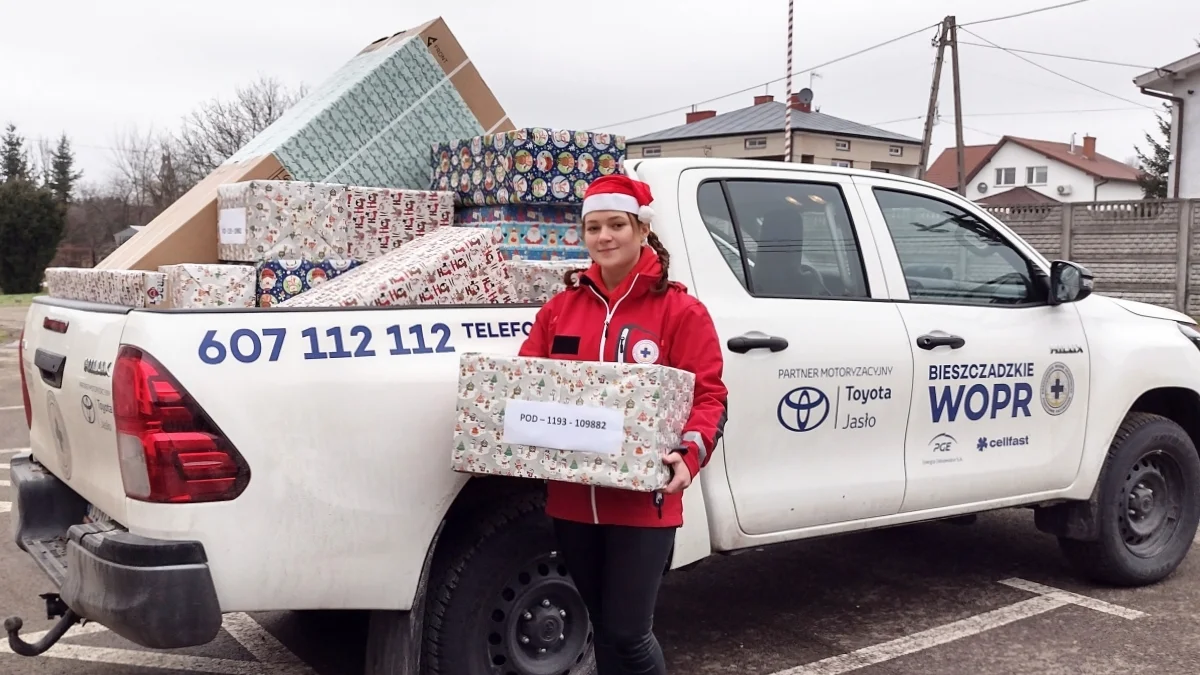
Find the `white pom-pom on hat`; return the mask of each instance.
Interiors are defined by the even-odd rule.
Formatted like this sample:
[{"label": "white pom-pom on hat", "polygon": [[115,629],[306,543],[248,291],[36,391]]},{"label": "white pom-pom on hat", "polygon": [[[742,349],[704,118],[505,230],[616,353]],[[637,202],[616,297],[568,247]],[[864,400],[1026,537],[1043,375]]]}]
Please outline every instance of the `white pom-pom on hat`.
[{"label": "white pom-pom on hat", "polygon": [[637,215],[639,221],[650,224],[655,214],[654,210],[648,205],[643,205],[639,207]]}]

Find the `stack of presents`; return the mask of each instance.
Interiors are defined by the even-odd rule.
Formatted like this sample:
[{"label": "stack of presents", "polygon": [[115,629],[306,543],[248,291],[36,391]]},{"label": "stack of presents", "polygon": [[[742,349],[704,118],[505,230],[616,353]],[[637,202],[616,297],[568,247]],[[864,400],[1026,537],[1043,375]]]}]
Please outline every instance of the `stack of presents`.
[{"label": "stack of presents", "polygon": [[[441,18],[371,44],[95,268],[50,268],[45,275],[51,297],[164,309],[381,306],[543,302],[563,287],[563,272],[588,265],[582,240],[581,205],[586,187],[598,177],[623,171],[625,138],[605,133],[514,126]],[[655,364],[577,362],[464,353],[459,356],[459,391],[453,434],[447,429],[449,467],[460,472],[569,481],[641,491],[660,489],[671,476],[658,458],[678,442],[692,403],[693,376]],[[518,424],[520,415],[505,416],[508,406],[570,405],[571,432],[562,441]]]},{"label": "stack of presents", "polygon": [[442,19],[373,42],[95,268],[50,268],[45,275],[50,296],[139,307],[183,308],[543,302],[561,287],[564,270],[587,266],[580,216],[583,193],[594,178],[622,171],[625,138],[605,133],[514,126]]}]

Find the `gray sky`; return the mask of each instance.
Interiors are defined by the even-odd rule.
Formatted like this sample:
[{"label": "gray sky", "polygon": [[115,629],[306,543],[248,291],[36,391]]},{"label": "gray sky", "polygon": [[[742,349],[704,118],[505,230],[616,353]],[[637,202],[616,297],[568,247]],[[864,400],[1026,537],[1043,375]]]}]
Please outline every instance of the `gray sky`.
[{"label": "gray sky", "polygon": [[[613,124],[685,106],[786,75],[786,0],[608,0],[602,3],[532,3],[509,0],[441,0],[427,4],[389,0],[291,0],[274,8],[265,0],[37,0],[0,0],[0,65],[0,124],[15,123],[26,138],[55,137],[64,131],[73,139],[86,180],[100,180],[109,171],[115,134],[123,128],[173,128],[198,102],[222,95],[262,74],[317,85],[368,42],[442,15],[518,126],[604,129],[633,136],[683,123],[683,110],[629,124]],[[963,45],[960,59],[967,144],[989,143],[1006,134],[1066,142],[1072,133],[1096,135],[1100,152],[1124,161],[1153,126],[1154,99],[1140,95],[1131,80],[1143,70],[1023,54],[1026,58],[1129,101],[1106,96],[1053,75],[1000,50]],[[968,28],[1001,46],[1151,66],[1161,66],[1200,50],[1200,3],[1195,0],[1091,0],[1078,5]],[[796,0],[794,90],[810,84],[806,68],[935,23],[953,12],[961,24],[1056,4],[1064,0]],[[923,116],[932,73],[934,28],[918,35],[819,70],[814,102],[825,113],[868,124]],[[948,59],[939,111],[948,120],[934,128],[934,156],[955,139]],[[749,105],[761,88],[700,106],[722,112]],[[887,129],[920,138],[921,119],[881,125]],[[1103,112],[1016,115],[1004,113],[1107,109]],[[786,88],[781,81],[768,89],[780,99]],[[983,42],[963,30],[961,41]]]}]

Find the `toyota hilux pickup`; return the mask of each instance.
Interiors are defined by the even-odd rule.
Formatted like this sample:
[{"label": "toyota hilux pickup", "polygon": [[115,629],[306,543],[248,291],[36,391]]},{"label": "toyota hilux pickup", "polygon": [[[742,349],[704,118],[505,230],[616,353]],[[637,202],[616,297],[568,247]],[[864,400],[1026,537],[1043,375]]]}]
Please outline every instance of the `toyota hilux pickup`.
[{"label": "toyota hilux pickup", "polygon": [[[36,656],[80,619],[97,622],[138,645],[165,650],[213,641],[226,613],[289,610],[369,610],[368,666],[372,675],[591,673],[590,620],[555,549],[543,506],[544,483],[529,479],[469,476],[449,469],[459,356],[464,352],[516,354],[539,308],[534,304],[333,308],[139,309],[38,296],[20,338],[21,375],[31,448],[11,461],[15,542],[44,572],[57,628],[35,644],[24,642],[15,616],[6,625],[13,651]],[[957,194],[919,180],[862,170],[756,160],[631,159],[624,170],[653,187],[656,231],[671,254],[670,274],[708,307],[722,343],[730,413],[721,440],[684,498],[685,520],[664,574],[712,556],[788,541],[1020,507],[1034,509],[1037,528],[1058,538],[1062,554],[1086,579],[1121,585],[1150,585],[1171,574],[1187,555],[1200,518],[1200,333],[1194,320],[1175,311],[1096,293],[1091,272],[1077,263],[1047,259],[1005,224]]]}]

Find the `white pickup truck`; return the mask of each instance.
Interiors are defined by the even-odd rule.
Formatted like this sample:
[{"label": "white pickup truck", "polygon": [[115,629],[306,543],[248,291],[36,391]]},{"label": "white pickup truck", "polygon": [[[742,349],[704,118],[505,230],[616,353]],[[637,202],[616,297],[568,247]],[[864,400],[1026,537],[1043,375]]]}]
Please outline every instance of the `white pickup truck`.
[{"label": "white pickup truck", "polygon": [[[1093,294],[1089,271],[1069,262],[1050,262],[995,218],[952,192],[896,175],[802,164],[710,159],[632,159],[625,170],[649,183],[657,197],[655,229],[672,255],[670,272],[709,307],[725,350],[730,417],[714,457],[685,495],[685,520],[668,568],[677,569],[711,556],[780,542],[1022,506],[1035,509],[1037,527],[1058,537],[1065,556],[1088,578],[1116,584],[1150,584],[1170,574],[1187,554],[1200,519],[1200,334],[1193,319],[1173,311]],[[211,641],[228,611],[372,609],[368,667],[372,675],[590,673],[589,621],[553,549],[538,480],[469,477],[449,470],[458,359],[462,352],[516,353],[537,306],[434,306],[367,309],[133,309],[40,297],[33,302],[20,344],[32,454],[12,459],[15,539],[57,586],[48,601],[61,626],[37,646],[24,643],[9,620],[10,643],[32,656],[82,616],[148,648],[178,648]]]}]

